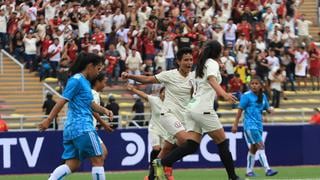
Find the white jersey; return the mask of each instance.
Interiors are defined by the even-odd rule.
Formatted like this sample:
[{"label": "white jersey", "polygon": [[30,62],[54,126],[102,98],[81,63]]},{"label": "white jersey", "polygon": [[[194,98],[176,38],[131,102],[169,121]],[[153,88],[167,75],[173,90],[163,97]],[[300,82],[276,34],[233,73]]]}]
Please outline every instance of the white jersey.
[{"label": "white jersey", "polygon": [[160,121],[161,107],[162,109],[163,102],[159,97],[155,96],[148,95],[147,97],[151,108],[151,121],[150,119],[148,130],[150,131],[154,131],[159,132],[159,134],[166,132],[164,128],[162,126],[159,121]]},{"label": "white jersey", "polygon": [[166,96],[161,109],[161,113],[171,113],[182,122],[184,122],[183,116],[186,111],[186,108],[191,98],[190,94],[191,90],[191,81],[193,76],[193,72],[191,73],[186,77],[182,76],[178,70],[176,69],[172,69],[174,70],[165,71],[155,75],[155,78],[161,83],[163,83],[166,89]]},{"label": "white jersey", "polygon": [[208,77],[213,76],[216,78],[218,83],[220,84],[222,80],[221,75],[219,69],[219,65],[216,61],[212,59],[208,59],[205,64],[204,71],[204,76],[201,78],[198,77],[194,79],[192,83],[194,90],[191,102],[189,103],[188,107],[191,111],[195,109],[199,112],[202,113],[207,112],[211,112],[213,111],[213,107],[214,101],[216,94],[215,90],[212,88],[208,81]]},{"label": "white jersey", "polygon": [[[92,90],[93,100],[96,104],[100,105],[100,97],[98,92],[93,89]],[[97,119],[96,121],[95,117],[93,117],[93,126],[96,127],[97,123]]]}]

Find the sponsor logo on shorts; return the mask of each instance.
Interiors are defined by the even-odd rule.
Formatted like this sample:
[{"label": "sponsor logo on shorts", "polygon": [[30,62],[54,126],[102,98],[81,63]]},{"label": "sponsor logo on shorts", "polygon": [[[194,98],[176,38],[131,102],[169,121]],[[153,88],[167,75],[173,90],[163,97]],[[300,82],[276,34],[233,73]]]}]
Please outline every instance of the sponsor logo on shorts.
[{"label": "sponsor logo on shorts", "polygon": [[176,121],[175,123],[175,127],[178,128],[182,127],[182,123],[180,121]]}]

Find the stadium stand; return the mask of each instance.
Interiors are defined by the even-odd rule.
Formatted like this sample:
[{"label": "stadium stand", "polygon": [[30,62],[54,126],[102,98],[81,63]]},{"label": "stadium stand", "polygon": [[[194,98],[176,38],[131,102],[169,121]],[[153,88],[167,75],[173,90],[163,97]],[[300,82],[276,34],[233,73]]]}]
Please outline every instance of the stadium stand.
[{"label": "stadium stand", "polygon": [[[98,53],[106,57],[106,71],[112,74],[125,69],[123,51],[129,56],[135,49],[143,62],[139,66],[140,72],[145,74],[158,72],[157,68],[161,65],[160,61],[162,56],[156,54],[167,37],[174,38],[179,47],[184,36],[192,42],[188,44],[196,49],[208,39],[214,38],[211,28],[222,28],[228,18],[222,18],[218,16],[218,9],[227,4],[242,13],[245,7],[250,7],[254,10],[260,10],[261,15],[270,7],[280,7],[284,1],[269,1],[261,0],[261,2],[248,0],[230,4],[228,0],[207,1],[211,2],[220,2],[211,8],[216,9],[213,19],[209,7],[199,3],[200,10],[192,3],[181,1],[180,5],[175,1],[164,1],[163,8],[155,8],[160,4],[152,4],[142,1],[128,1],[128,7],[121,0],[120,4],[104,5],[100,7],[101,13],[97,13],[89,6],[81,6],[77,3],[51,0],[48,4],[38,0],[35,4],[27,2],[16,6],[16,11],[9,10],[11,1],[4,1],[1,5],[1,12],[9,18],[7,35],[12,44],[2,44],[2,46],[20,61],[26,64],[26,62],[18,48],[24,47],[23,43],[19,45],[18,29],[14,28],[16,21],[23,34],[31,34],[39,36],[44,36],[41,28],[45,27],[45,33],[52,35],[49,40],[42,39],[38,46],[36,59],[32,59],[33,63],[29,70],[24,70],[25,89],[21,91],[20,75],[19,66],[10,60],[7,56],[3,56],[4,73],[0,75],[0,113],[9,116],[14,120],[8,122],[9,128],[21,128],[19,116],[23,115],[39,116],[43,114],[41,108],[43,101],[44,92],[42,83],[39,79],[39,73],[42,80],[58,91],[63,90],[64,82],[63,72],[71,63],[64,64],[62,60],[57,70],[53,63],[48,67],[54,69],[53,74],[51,69],[49,75],[46,70],[46,62],[53,59],[47,56],[49,47],[53,42],[53,36],[65,42],[59,42],[64,50],[58,53],[61,59],[66,59],[71,62],[74,60],[76,52],[72,48],[77,47],[78,51],[83,50]],[[276,109],[276,114],[268,119],[274,122],[300,122],[308,120],[314,108],[319,106],[320,90],[312,91],[311,81],[308,77],[307,90],[285,91],[288,100],[281,99],[280,108]],[[319,41],[318,10],[317,0],[304,0],[302,5],[298,5],[292,18],[298,20],[303,13],[306,19],[313,23],[308,29],[313,41]],[[103,93],[101,97],[106,102],[110,93],[115,97],[120,106],[120,115],[132,116],[131,110],[134,100],[123,86],[124,82],[120,80],[117,85],[111,84]],[[222,115],[221,120],[226,123],[232,122],[233,112],[230,105],[223,101],[219,101],[219,111]],[[77,35],[77,31],[72,31],[81,26],[75,15],[84,18],[92,17],[90,26],[93,31]],[[115,25],[114,29],[106,30],[101,23],[102,19],[107,22],[106,17],[113,13],[119,19],[114,19]],[[169,31],[159,22],[156,28],[153,20],[156,16],[163,17],[162,21],[169,20]],[[24,118],[25,127],[34,128],[36,123],[40,119]],[[107,33],[109,41],[100,43],[101,30]],[[115,44],[119,54],[110,51],[109,46],[111,42]],[[46,7],[55,8],[55,14],[45,14]],[[264,22],[262,16],[257,16],[258,20],[254,19],[254,23]],[[130,14],[138,16],[138,20],[128,18]],[[127,23],[119,21],[123,16],[127,16]],[[114,56],[123,60],[113,64]],[[284,25],[283,19],[278,18],[277,23]],[[252,68],[252,62],[248,59],[247,67]],[[146,103],[145,111],[149,112],[150,108]],[[193,23],[188,22],[189,17],[193,17]],[[134,29],[135,25],[140,25],[141,29]],[[36,16],[35,18],[32,13],[36,7]],[[65,38],[60,37],[62,28]],[[161,10],[169,11],[161,15]],[[116,37],[121,37],[118,44]],[[257,2],[259,6],[255,5],[251,2]],[[196,28],[196,24],[203,27]],[[71,31],[67,30],[71,24]],[[155,59],[153,63],[148,59]],[[253,37],[249,41],[254,42]],[[264,33],[269,34],[270,30]],[[67,21],[67,25],[62,24]],[[238,37],[242,34],[238,32]],[[103,3],[108,1],[100,1]]]}]

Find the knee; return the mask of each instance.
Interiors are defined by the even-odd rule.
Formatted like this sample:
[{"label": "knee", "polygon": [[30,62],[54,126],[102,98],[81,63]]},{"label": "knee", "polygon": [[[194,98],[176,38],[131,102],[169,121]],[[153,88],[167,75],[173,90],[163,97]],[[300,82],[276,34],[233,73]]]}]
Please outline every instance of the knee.
[{"label": "knee", "polygon": [[92,166],[103,166],[104,164],[104,160],[103,156],[99,156],[91,158],[91,162]]}]

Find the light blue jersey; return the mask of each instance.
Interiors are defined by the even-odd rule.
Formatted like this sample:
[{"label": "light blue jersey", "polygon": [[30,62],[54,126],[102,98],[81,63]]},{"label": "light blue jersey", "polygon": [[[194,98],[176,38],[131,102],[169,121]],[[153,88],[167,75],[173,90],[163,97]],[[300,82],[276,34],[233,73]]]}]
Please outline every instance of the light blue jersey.
[{"label": "light blue jersey", "polygon": [[76,74],[69,79],[66,87],[63,93],[63,98],[69,101],[67,116],[67,119],[64,124],[64,140],[70,140],[82,135],[87,132],[95,130],[93,124],[92,112],[91,105],[93,101],[93,96],[91,90],[90,82],[80,73]]},{"label": "light blue jersey", "polygon": [[269,104],[267,98],[265,94],[263,94],[263,98],[262,103],[258,103],[257,100],[258,98],[256,94],[251,91],[247,91],[241,98],[239,105],[239,109],[240,109],[244,110],[244,114],[243,125],[244,130],[257,130],[261,131],[263,130],[262,115],[263,110],[267,110],[269,108]]}]

